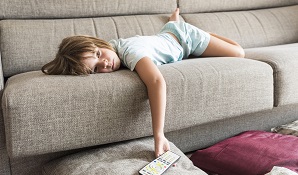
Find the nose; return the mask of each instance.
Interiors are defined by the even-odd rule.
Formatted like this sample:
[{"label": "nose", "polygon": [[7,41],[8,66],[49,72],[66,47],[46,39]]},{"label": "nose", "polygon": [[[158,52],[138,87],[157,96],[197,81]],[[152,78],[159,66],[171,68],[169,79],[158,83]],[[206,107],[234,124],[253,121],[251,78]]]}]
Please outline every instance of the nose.
[{"label": "nose", "polygon": [[112,64],[108,62],[108,60],[107,59],[103,59],[104,68],[106,69],[108,67],[112,67]]}]

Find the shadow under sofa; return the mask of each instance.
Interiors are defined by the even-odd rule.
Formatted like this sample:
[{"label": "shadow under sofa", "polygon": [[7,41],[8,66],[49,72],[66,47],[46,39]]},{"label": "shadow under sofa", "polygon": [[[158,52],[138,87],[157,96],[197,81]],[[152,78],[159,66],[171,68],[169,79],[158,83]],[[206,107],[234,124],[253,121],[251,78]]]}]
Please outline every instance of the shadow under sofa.
[{"label": "shadow under sofa", "polygon": [[[1,66],[2,108],[3,117],[0,117],[0,174],[40,174],[42,166],[49,161],[68,154],[106,144],[150,136],[152,135],[150,110],[145,86],[136,73],[125,69],[109,74],[96,74],[82,77],[68,76],[48,76],[41,73],[40,66],[53,59],[58,45],[63,38],[70,35],[79,34],[93,35],[108,40],[114,38],[124,38],[136,35],[153,35],[167,22],[169,15],[177,6],[176,0],[156,1],[130,1],[89,1],[84,4],[80,1],[67,2],[54,4],[46,1],[35,4],[24,1],[22,7],[15,3],[1,2],[7,4],[0,11]],[[275,126],[297,120],[298,116],[298,86],[297,81],[298,69],[298,2],[293,0],[281,1],[255,1],[246,2],[238,0],[233,3],[227,3],[215,0],[210,2],[190,0],[179,0],[181,19],[207,31],[211,31],[233,39],[245,47],[246,58],[211,58],[187,59],[177,63],[159,66],[167,84],[167,104],[165,130],[167,138],[185,153],[209,146],[221,140],[247,130],[267,130]],[[97,8],[88,8],[95,4]],[[119,9],[114,4],[119,2]]]}]

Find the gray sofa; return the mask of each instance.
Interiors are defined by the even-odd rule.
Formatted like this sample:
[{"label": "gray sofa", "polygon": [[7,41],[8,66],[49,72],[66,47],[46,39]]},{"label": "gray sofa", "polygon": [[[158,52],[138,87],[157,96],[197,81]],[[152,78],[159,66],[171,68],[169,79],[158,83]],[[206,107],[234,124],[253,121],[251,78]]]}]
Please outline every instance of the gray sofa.
[{"label": "gray sofa", "polygon": [[167,103],[165,129],[167,138],[185,153],[203,148],[246,130],[268,130],[272,127],[298,119],[298,0],[209,0],[131,0],[83,0],[61,1],[45,0],[33,1],[29,0],[19,1],[0,0],[0,31],[1,47],[0,86],[2,95],[0,121],[0,174],[31,175],[40,173],[44,164],[59,157],[100,145],[113,143],[152,135],[150,110],[145,86],[136,73],[125,69],[110,74],[93,74],[89,76],[45,76],[40,70],[41,66],[53,59],[59,43],[66,36],[81,34],[95,36],[107,40],[115,38],[124,38],[136,35],[153,35],[167,22],[169,16],[179,3],[181,14],[181,19],[202,29],[231,38],[241,44],[245,48],[246,58],[213,58],[187,59],[177,63],[158,66],[167,83]]}]

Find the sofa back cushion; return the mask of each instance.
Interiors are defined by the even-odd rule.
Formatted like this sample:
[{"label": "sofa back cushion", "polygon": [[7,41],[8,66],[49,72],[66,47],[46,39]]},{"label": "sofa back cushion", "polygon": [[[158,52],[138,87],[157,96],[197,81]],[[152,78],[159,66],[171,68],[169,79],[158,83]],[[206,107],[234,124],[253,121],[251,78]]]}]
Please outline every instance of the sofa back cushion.
[{"label": "sofa back cushion", "polygon": [[[63,18],[86,17],[111,16],[118,15],[141,14],[164,13],[170,13],[176,6],[176,0],[164,0],[160,1],[144,0],[100,0],[102,1],[94,0],[78,0],[66,1],[44,0],[35,1],[29,0],[16,1],[6,0],[0,0],[0,19],[21,18]],[[253,9],[268,8],[286,6],[298,4],[297,0],[249,0],[251,1],[243,0],[214,0],[210,1],[200,0],[179,0],[180,9],[182,13],[196,13],[220,11],[250,10]]]},{"label": "sofa back cushion", "polygon": [[46,0],[40,0],[36,1],[28,0],[17,1],[7,0],[0,0],[0,19],[23,18],[70,18],[89,17],[110,16],[121,15],[144,14],[169,13],[176,7],[176,0],[164,0],[160,1],[156,0],[74,0],[68,1]]},{"label": "sofa back cushion", "polygon": [[254,10],[243,11],[223,12],[205,13],[187,14],[181,14],[185,21],[198,27],[206,31],[212,32],[226,37],[231,38],[241,44],[243,48],[248,48],[268,46],[292,43],[298,42],[298,22],[297,18],[298,14],[298,4],[293,6],[281,7],[277,8]]},{"label": "sofa back cushion", "polygon": [[250,1],[244,0],[213,0],[209,1],[203,0],[179,0],[179,5],[181,14],[182,13],[193,13],[212,12],[231,11],[248,10],[259,9],[270,8],[286,6],[294,5],[298,5],[298,1],[296,0],[248,0]]},{"label": "sofa back cushion", "polygon": [[[176,8],[176,0],[154,1],[147,0],[119,1],[114,0],[110,1],[106,0],[100,2],[96,0],[88,2],[75,0],[71,2],[55,3],[48,1],[40,1],[35,4],[28,0],[23,1],[19,4],[13,3],[8,3],[2,4],[7,0],[2,0],[0,8],[6,8],[0,11],[2,18],[19,18],[17,19],[7,19],[0,21],[0,35],[1,43],[0,47],[1,53],[4,77],[9,77],[21,73],[30,71],[39,70],[46,63],[54,59],[59,44],[63,38],[73,35],[92,35],[107,40],[118,38],[125,38],[136,35],[149,35],[156,34],[168,20],[169,14]],[[298,5],[277,8],[245,11],[223,12],[187,14],[180,14],[185,21],[198,27],[206,31],[217,33],[237,41],[245,48],[291,43],[298,42],[298,21],[295,16],[298,16]],[[239,0],[229,4],[243,10]],[[272,3],[276,5],[287,5],[294,2],[289,0],[282,3]],[[45,18],[65,18],[63,19],[43,19]],[[38,19],[22,19],[24,18],[40,18]],[[182,8],[185,2],[181,0]],[[189,0],[189,3],[196,4]],[[259,4],[257,7],[264,7]]]},{"label": "sofa back cushion", "polygon": [[107,41],[116,38],[125,38],[136,35],[149,35],[156,34],[168,20],[168,15],[137,15],[135,16],[122,16],[110,17],[88,18],[66,19],[59,19],[19,20],[2,20],[0,28],[3,71],[6,78],[16,74],[41,69],[42,65],[54,59],[56,53],[59,45],[63,38],[73,35],[89,35],[98,37]]}]

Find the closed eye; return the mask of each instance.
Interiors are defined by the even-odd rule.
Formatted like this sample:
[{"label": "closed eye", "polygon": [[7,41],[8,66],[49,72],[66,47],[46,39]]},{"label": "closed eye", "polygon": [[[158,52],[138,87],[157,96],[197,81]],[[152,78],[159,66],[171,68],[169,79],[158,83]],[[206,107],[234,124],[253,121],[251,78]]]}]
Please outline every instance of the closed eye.
[{"label": "closed eye", "polygon": [[96,66],[93,71],[94,72],[96,73],[97,71],[97,66]]},{"label": "closed eye", "polygon": [[101,55],[101,53],[99,49],[97,53],[98,59]]}]

